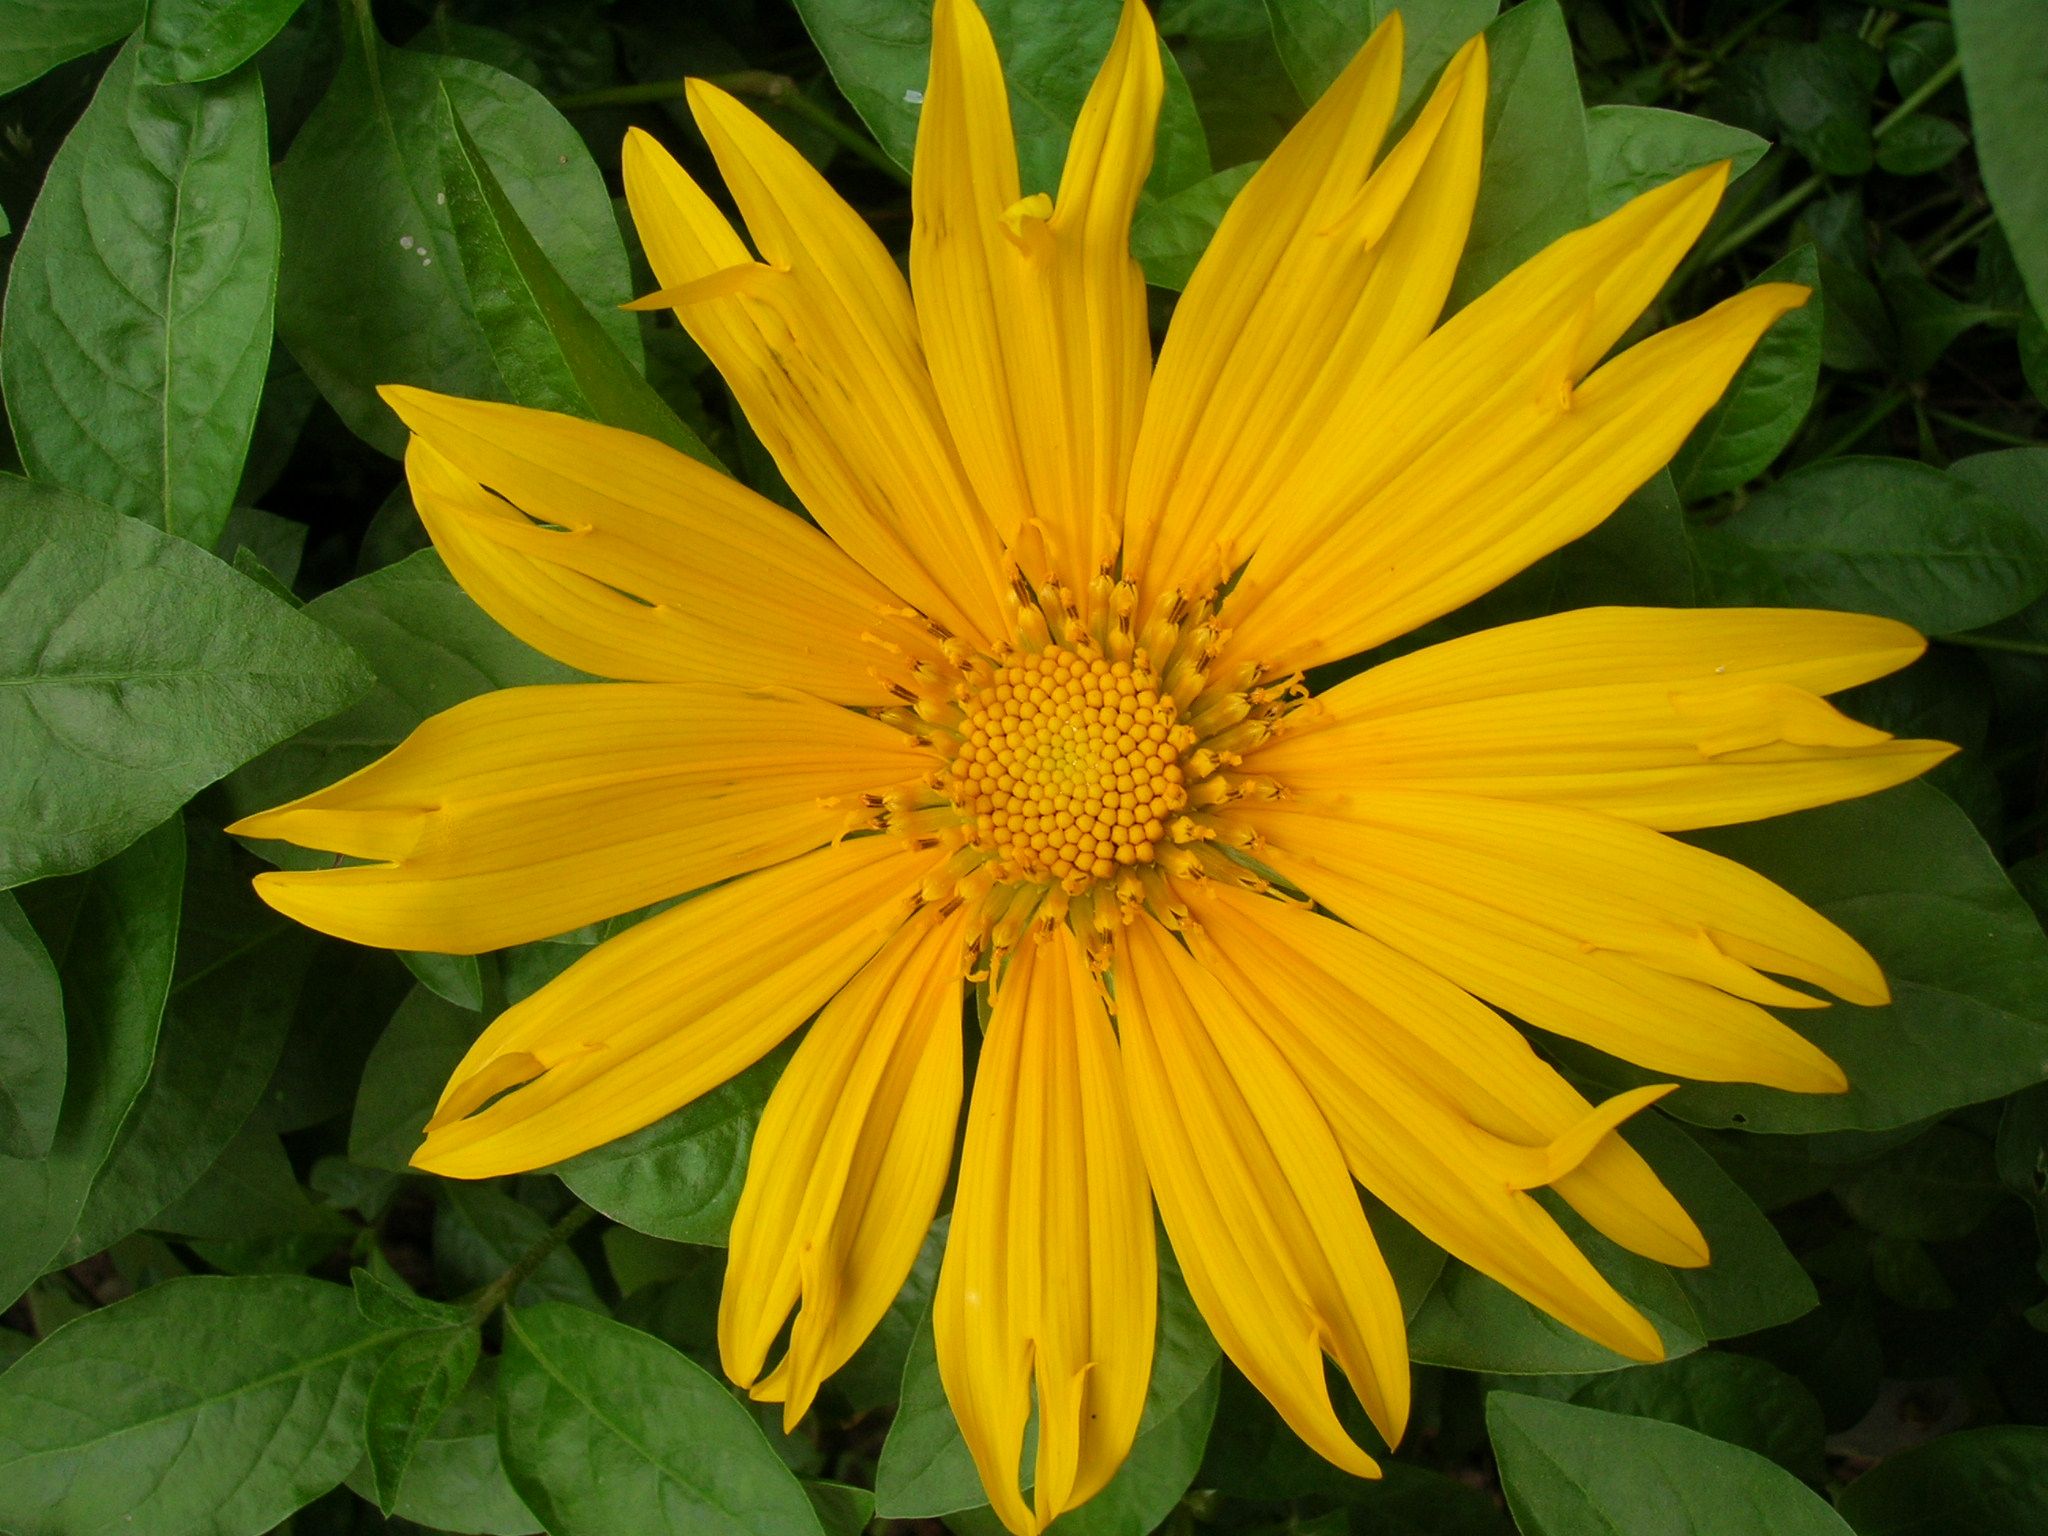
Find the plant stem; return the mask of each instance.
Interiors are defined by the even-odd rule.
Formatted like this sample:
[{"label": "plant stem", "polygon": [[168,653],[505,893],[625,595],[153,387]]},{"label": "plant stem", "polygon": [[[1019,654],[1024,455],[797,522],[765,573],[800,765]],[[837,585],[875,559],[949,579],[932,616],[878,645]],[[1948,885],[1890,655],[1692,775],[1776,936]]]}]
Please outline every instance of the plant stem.
[{"label": "plant stem", "polygon": [[1935,421],[1952,429],[1975,436],[1983,440],[2013,447],[2037,447],[2048,446],[2039,439],[1986,426],[1959,415],[1930,407],[1927,414]]},{"label": "plant stem", "polygon": [[1939,643],[1983,650],[2048,658],[2048,642],[1980,634],[1954,634],[1934,637]]},{"label": "plant stem", "polygon": [[[760,70],[745,70],[708,78],[710,83],[735,94],[752,97],[784,109],[833,138],[835,142],[903,186],[910,186],[910,176],[877,143],[804,94],[796,81],[788,76]],[[627,106],[670,101],[687,95],[688,80],[670,80],[606,88],[554,97],[554,106],[565,112],[611,106]]]},{"label": "plant stem", "polygon": [[1923,260],[1929,269],[1937,266],[1973,243],[1996,223],[1996,214],[1987,211],[1959,232],[1944,242]]},{"label": "plant stem", "polygon": [[579,1203],[561,1218],[505,1271],[476,1295],[469,1308],[469,1323],[479,1325],[508,1300],[553,1252],[597,1214],[593,1209]]}]

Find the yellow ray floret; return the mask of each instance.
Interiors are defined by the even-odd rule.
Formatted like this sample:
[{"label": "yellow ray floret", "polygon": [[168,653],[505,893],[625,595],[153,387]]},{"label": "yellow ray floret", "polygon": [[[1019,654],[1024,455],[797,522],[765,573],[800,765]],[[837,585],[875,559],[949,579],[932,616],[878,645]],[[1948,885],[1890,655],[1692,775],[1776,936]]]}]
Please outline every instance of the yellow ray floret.
[{"label": "yellow ray floret", "polygon": [[719,1085],[772,1049],[840,988],[905,920],[931,858],[893,838],[868,836],[745,877],[655,917],[598,947],[543,990],[497,1017],[460,1062],[441,1098],[414,1165],[454,1177],[489,1177],[546,1166],[639,1128]]},{"label": "yellow ray floret", "polygon": [[258,877],[257,890],[273,907],[321,931],[377,946],[466,954],[539,939],[775,863],[874,822],[861,796],[917,778],[928,762],[899,733],[870,718],[796,694],[620,683],[510,689],[472,699],[428,720],[387,756],[333,786],[238,822],[229,830],[378,862],[337,870],[275,872]]},{"label": "yellow ray floret", "polygon": [[1387,1444],[1399,1443],[1409,1411],[1407,1359],[1400,1300],[1366,1222],[1335,1139],[1302,1080],[1261,1032],[1162,927],[1143,918],[1120,931],[1117,951],[1118,1003],[1132,1111],[1165,1224],[1191,1293],[1225,1351],[1310,1446],[1348,1472],[1376,1477],[1379,1466],[1340,1423],[1325,1385],[1323,1356],[1334,1358]]},{"label": "yellow ray floret", "polygon": [[[998,991],[974,1086],[951,1226],[932,1314],[941,1377],[993,1505],[1012,1531],[1035,1532],[1100,1490],[1122,1461],[1137,1431],[1150,1373],[1156,1313],[1156,1260],[1146,1177],[1126,1104],[1116,1042],[1099,990],[1070,932],[1064,926],[1019,948]],[[1029,1504],[1016,1486],[1025,1430],[1035,1405],[1039,1440]]]},{"label": "yellow ray floret", "polygon": [[[912,919],[825,1008],[806,1035],[772,1094],[754,1140],[757,1175],[748,1179],[735,1215],[719,1316],[720,1355],[728,1376],[759,1399],[782,1402],[786,1432],[805,1415],[823,1380],[851,1357],[892,1303],[916,1258],[947,1181],[962,1090],[961,991],[962,920],[926,913]],[[787,1349],[772,1371],[761,1375],[769,1352],[793,1309]]]},{"label": "yellow ray floret", "polygon": [[1905,625],[1860,615],[1794,610],[1664,610],[1615,608],[1570,612],[1469,636],[1399,658],[1332,688],[1281,738],[1248,758],[1248,766],[1301,792],[1346,805],[1403,786],[1578,805],[1671,831],[1758,819],[1881,790],[1919,775],[1954,753],[1948,743],[1894,739],[1831,708],[1819,695],[1870,680],[1917,659],[1925,642]]}]

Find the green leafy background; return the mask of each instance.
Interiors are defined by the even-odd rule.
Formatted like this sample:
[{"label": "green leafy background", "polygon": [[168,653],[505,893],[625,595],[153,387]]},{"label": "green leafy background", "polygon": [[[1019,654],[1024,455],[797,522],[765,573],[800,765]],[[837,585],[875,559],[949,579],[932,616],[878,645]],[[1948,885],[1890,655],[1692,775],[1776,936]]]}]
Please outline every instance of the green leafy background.
[{"label": "green leafy background", "polygon": [[[232,819],[361,766],[432,713],[485,690],[571,675],[500,631],[448,580],[405,494],[384,381],[510,400],[634,427],[788,497],[720,382],[672,322],[617,309],[652,283],[618,199],[621,135],[642,126],[714,184],[680,81],[710,75],[763,112],[902,251],[929,0],[0,0],[0,1105],[0,1530],[15,1536],[444,1532],[810,1536],[998,1529],[938,1383],[929,1314],[944,1217],[884,1323],[790,1436],[718,1376],[713,1325],[726,1236],[758,1116],[787,1052],[644,1131],[546,1174],[457,1185],[407,1171],[437,1085],[493,1011],[531,992],[632,917],[481,958],[370,953],[314,936],[254,900],[251,873],[304,855],[227,838]],[[1884,962],[1896,1003],[1794,1015],[1851,1073],[1842,1098],[1689,1086],[1626,1131],[1702,1221],[1716,1264],[1672,1273],[1567,1224],[1666,1337],[1669,1362],[1635,1367],[1556,1325],[1367,1202],[1407,1303],[1418,1386],[1414,1428],[1380,1483],[1347,1480],[1306,1451],[1219,1352],[1168,1262],[1152,1391],[1130,1463],[1058,1532],[1930,1536],[2048,1530],[2048,357],[2048,7],[2039,0],[1416,0],[1406,8],[1409,106],[1463,38],[1487,28],[1493,69],[1480,207],[1453,306],[1555,237],[1676,173],[1726,157],[1737,174],[1722,210],[1641,327],[1668,323],[1760,278],[1810,284],[1814,302],[1780,321],[1674,461],[1607,524],[1423,638],[1589,603],[1801,604],[1888,613],[1936,637],[1924,661],[1847,698],[1860,718],[1966,748],[1919,786],[1700,839],[1763,870],[1850,929]],[[1390,7],[1384,0],[1160,0],[1168,72],[1158,154],[1133,233],[1160,329],[1229,198]],[[1068,130],[1116,23],[1115,0],[987,0],[1011,84],[1026,190],[1054,189]],[[1627,1086],[1629,1070],[1561,1041],[1538,1043],[1589,1089]]]}]

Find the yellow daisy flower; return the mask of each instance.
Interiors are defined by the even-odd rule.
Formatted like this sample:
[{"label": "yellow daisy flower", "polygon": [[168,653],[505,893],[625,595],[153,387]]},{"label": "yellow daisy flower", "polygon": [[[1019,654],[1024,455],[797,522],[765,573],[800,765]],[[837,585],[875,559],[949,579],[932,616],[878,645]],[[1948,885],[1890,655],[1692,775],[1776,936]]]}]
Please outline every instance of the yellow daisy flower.
[{"label": "yellow daisy flower", "polygon": [[[764,1113],[734,1228],[718,1333],[727,1372],[794,1422],[885,1313],[946,1189],[963,1095],[963,989],[990,991],[933,1322],[944,1385],[1002,1521],[1032,1533],[1106,1484],[1137,1433],[1155,1333],[1154,1201],[1193,1295],[1224,1350],[1310,1446],[1355,1474],[1377,1471],[1334,1412],[1323,1367],[1332,1356],[1388,1445],[1401,1438],[1409,1393],[1402,1312],[1352,1180],[1452,1253],[1614,1351],[1659,1359],[1658,1333],[1581,1255],[1532,1191],[1546,1186],[1609,1239],[1664,1264],[1705,1264],[1701,1233],[1616,1126],[1670,1085],[1589,1104],[1495,1010],[1671,1076],[1840,1092],[1839,1068],[1763,1008],[1822,1006],[1771,973],[1868,1005],[1888,996],[1874,961],[1836,926],[1751,871],[1664,834],[1813,807],[1903,782],[1952,750],[1858,725],[1821,697],[1906,665],[1924,642],[1896,622],[1824,611],[1602,609],[1565,613],[1423,648],[1312,694],[1304,670],[1378,646],[1460,605],[1593,527],[1670,457],[1798,287],[1757,286],[1604,361],[1708,221],[1727,167],[1687,174],[1549,247],[1439,326],[1478,187],[1487,57],[1475,37],[1385,156],[1403,44],[1390,19],[1242,191],[1188,286],[1156,363],[1128,225],[1150,162],[1163,78],[1151,19],[1133,0],[1073,133],[1058,198],[1021,195],[999,56],[970,0],[940,0],[915,170],[909,278],[814,168],[731,97],[698,81],[689,98],[753,245],[650,137],[625,145],[626,192],[668,306],[716,365],[817,527],[655,441],[558,415],[393,387],[416,505],[455,578],[510,631],[608,683],[506,690],[457,705],[355,776],[235,827],[368,862],[258,879],[269,903],[317,929],[372,945],[480,953],[705,889],[610,941],[489,1025],[448,1083],[416,1164],[461,1179],[544,1167],[647,1124],[726,1080],[812,1020]],[[1019,1492],[1020,1449],[1036,1411],[1035,1490]]]}]

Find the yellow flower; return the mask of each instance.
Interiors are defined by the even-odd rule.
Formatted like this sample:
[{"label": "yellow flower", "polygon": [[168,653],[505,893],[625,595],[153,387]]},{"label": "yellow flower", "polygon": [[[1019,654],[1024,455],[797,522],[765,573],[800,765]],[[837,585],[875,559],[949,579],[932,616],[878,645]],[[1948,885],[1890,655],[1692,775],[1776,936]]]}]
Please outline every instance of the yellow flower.
[{"label": "yellow flower", "polygon": [[[1615,1126],[1670,1085],[1589,1104],[1494,1009],[1672,1076],[1840,1092],[1838,1067],[1759,1006],[1823,1006],[1768,972],[1869,1005],[1888,996],[1876,964],[1850,937],[1768,881],[1664,833],[1774,815],[1896,785],[1951,750],[1858,725],[1821,698],[1906,665],[1924,642],[1896,622],[1831,612],[1604,609],[1565,613],[1416,650],[1311,696],[1303,671],[1380,645],[1474,597],[1594,526],[1668,459],[1799,287],[1761,285],[1603,362],[1713,212],[1727,167],[1687,174],[1548,248],[1439,327],[1478,185],[1487,59],[1474,38],[1385,157],[1402,47],[1391,19],[1243,190],[1188,287],[1155,365],[1128,225],[1150,162],[1162,69],[1148,12],[1133,0],[1073,134],[1058,198],[1021,195],[998,54],[969,0],[940,0],[915,170],[910,278],[811,165],[730,97],[699,81],[689,98],[754,246],[649,137],[628,140],[625,184],[661,293],[722,374],[817,527],[658,443],[571,418],[393,387],[416,504],[456,579],[509,630],[608,683],[500,691],[448,710],[368,769],[235,828],[368,861],[257,882],[279,911],[357,942],[466,954],[529,941],[688,891],[712,888],[614,938],[486,1028],[448,1085],[416,1163],[464,1179],[543,1167],[644,1125],[725,1081],[815,1016],[765,1112],[735,1223],[718,1333],[726,1370],[794,1422],[883,1314],[911,1265],[946,1187],[963,1091],[962,989],[990,992],[934,1317],[942,1378],[998,1514],[1029,1533],[1104,1486],[1137,1433],[1155,1332],[1154,1200],[1193,1294],[1224,1350],[1311,1447],[1356,1474],[1377,1470],[1332,1409],[1323,1356],[1333,1357],[1389,1445],[1409,1409],[1403,1317],[1353,1178],[1436,1242],[1590,1337],[1639,1360],[1661,1356],[1657,1331],[1588,1263],[1530,1191],[1546,1185],[1607,1238],[1667,1265],[1705,1264],[1701,1233]],[[1031,1500],[1016,1478],[1033,1404],[1040,1424]]]}]

